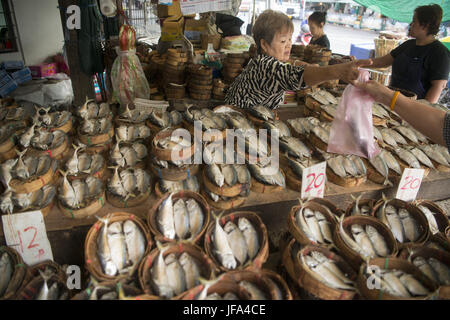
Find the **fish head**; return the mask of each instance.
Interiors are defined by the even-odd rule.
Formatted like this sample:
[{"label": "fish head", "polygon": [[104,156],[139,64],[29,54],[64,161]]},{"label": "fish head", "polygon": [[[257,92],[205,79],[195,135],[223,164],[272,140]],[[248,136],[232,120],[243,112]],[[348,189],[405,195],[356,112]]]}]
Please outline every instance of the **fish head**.
[{"label": "fish head", "polygon": [[358,224],[352,224],[351,226],[351,230],[354,235],[357,235],[361,233],[362,232],[364,232],[364,230],[362,226]]}]

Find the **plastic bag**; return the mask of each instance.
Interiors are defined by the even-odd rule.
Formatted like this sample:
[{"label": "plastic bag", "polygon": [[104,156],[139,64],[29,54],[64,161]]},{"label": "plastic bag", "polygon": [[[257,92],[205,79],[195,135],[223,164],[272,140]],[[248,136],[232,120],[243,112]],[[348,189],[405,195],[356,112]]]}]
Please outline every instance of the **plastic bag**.
[{"label": "plastic bag", "polygon": [[121,51],[118,52],[118,56],[114,62],[111,71],[111,79],[113,90],[113,96],[114,100],[122,105],[125,105],[133,102],[135,98],[149,99],[150,95],[150,88],[141,64],[137,55],[136,56],[135,41],[135,32],[133,28],[127,25],[122,25],[120,33],[120,47]]},{"label": "plastic bag", "polygon": [[[332,123],[327,151],[331,153],[346,154],[352,154],[371,159],[379,154],[380,150],[376,144],[373,135],[372,112],[372,107],[374,100],[370,95],[363,90],[352,85],[348,85],[343,92],[342,98],[337,109],[335,118]],[[369,80],[369,72],[365,70],[361,70],[357,81],[366,82]]]}]

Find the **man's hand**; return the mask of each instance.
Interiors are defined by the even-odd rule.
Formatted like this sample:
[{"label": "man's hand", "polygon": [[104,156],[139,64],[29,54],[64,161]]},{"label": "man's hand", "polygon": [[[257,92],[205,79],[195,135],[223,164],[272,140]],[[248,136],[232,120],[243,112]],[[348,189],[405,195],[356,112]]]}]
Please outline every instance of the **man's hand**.
[{"label": "man's hand", "polygon": [[357,80],[359,76],[359,68],[362,67],[366,67],[371,65],[373,60],[369,59],[364,59],[362,60],[358,60],[351,62],[337,65],[339,69],[338,68],[339,79],[344,81],[348,83],[352,83],[352,81]]},{"label": "man's hand", "polygon": [[383,85],[373,80],[371,80],[367,82],[352,81],[351,84],[366,91],[368,93],[375,99],[375,101],[383,104],[389,106],[391,102],[394,93],[395,92]]}]

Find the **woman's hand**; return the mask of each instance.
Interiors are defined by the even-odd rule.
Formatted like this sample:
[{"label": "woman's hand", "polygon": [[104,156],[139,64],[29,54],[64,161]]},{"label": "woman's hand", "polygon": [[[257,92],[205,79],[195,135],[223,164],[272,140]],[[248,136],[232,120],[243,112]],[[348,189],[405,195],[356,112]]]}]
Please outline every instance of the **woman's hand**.
[{"label": "woman's hand", "polygon": [[391,102],[394,92],[394,91],[379,83],[378,82],[373,80],[368,80],[370,81],[363,83],[365,82],[353,81],[351,82],[353,85],[364,90],[372,96],[375,100],[375,101],[383,104],[389,106]]},{"label": "woman's hand", "polygon": [[359,68],[362,67],[369,66],[373,63],[371,59],[364,59],[362,60],[358,60],[347,63],[340,64],[336,65],[338,68],[338,73],[339,79],[344,81],[348,83],[352,83],[352,81],[357,80],[357,79],[359,75]]}]

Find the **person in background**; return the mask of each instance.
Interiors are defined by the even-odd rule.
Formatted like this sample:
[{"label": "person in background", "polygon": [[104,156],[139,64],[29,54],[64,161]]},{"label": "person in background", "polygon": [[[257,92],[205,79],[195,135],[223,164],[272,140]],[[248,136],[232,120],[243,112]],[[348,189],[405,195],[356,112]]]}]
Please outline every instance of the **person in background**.
[{"label": "person in background", "polygon": [[257,105],[263,105],[272,109],[277,108],[282,101],[285,91],[291,90],[295,91],[308,86],[319,84],[326,81],[339,79],[347,82],[358,79],[359,73],[358,67],[370,66],[371,60],[361,60],[345,63],[320,67],[311,65],[299,66],[288,64],[292,43],[293,23],[286,14],[277,11],[266,10],[258,17],[253,28],[253,35],[256,46],[256,55],[252,58],[243,71],[230,86],[226,94],[225,103],[242,108],[252,108]]},{"label": "person in background", "polygon": [[324,32],[324,26],[326,22],[326,12],[320,12],[316,11],[310,15],[308,19],[309,30],[313,36],[309,44],[318,45],[330,49],[330,43],[328,38]]},{"label": "person in background", "polygon": [[364,83],[356,81],[350,82],[355,86],[365,90],[378,102],[388,106],[413,127],[436,143],[445,146],[450,150],[450,112],[446,112],[416,100],[412,100],[403,95],[398,91],[392,90],[373,80]]},{"label": "person in background", "polygon": [[372,68],[384,68],[392,65],[391,86],[397,88],[408,90],[417,94],[418,99],[425,99],[432,103],[437,103],[442,90],[444,89],[448,80],[450,68],[450,52],[435,36],[438,32],[442,17],[443,12],[441,7],[436,4],[430,5],[420,6],[415,9],[412,23],[410,24],[409,35],[414,38],[405,42],[386,55],[378,58],[373,59]]}]

